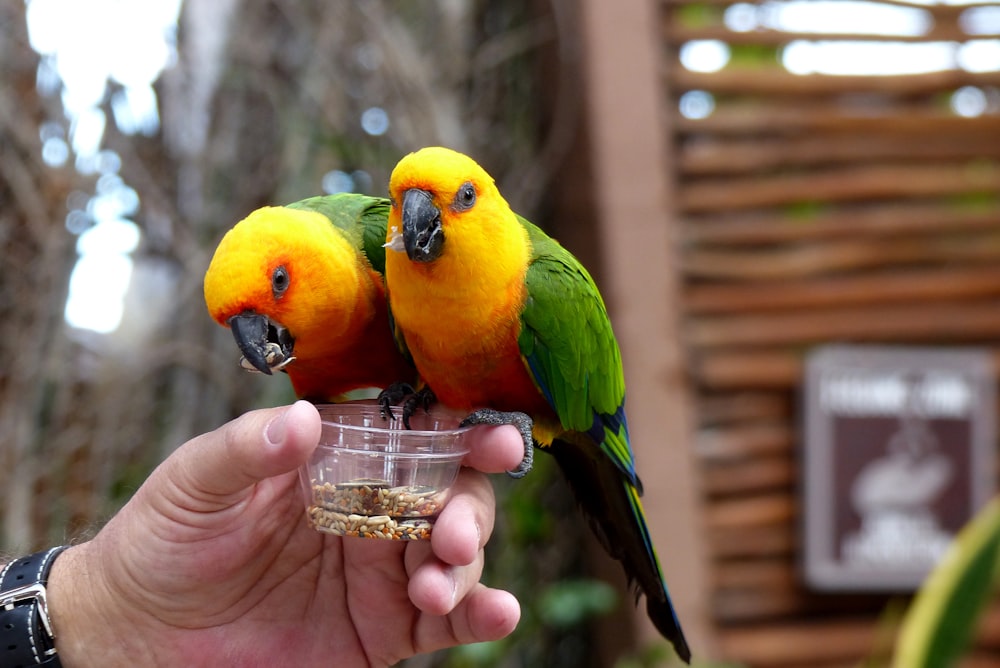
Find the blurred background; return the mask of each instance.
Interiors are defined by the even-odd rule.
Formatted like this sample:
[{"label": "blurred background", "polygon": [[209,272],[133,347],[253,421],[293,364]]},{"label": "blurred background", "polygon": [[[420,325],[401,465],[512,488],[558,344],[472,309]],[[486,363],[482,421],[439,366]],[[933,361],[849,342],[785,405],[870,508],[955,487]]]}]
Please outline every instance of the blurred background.
[{"label": "blurred background", "polygon": [[[407,151],[439,143],[470,153],[491,173],[514,208],[554,234],[592,269],[609,307],[624,356],[633,439],[653,535],[686,632],[703,665],[834,668],[885,657],[906,595],[813,592],[800,578],[800,392],[807,351],[828,342],[975,346],[989,350],[994,379],[1000,359],[1000,3],[929,4],[918,0],[690,0],[487,0],[316,2],[297,0],[0,0],[0,552],[19,553],[89,535],[123,503],[173,447],[250,409],[293,400],[287,381],[242,372],[231,334],[211,321],[204,307],[201,279],[221,235],[255,208],[343,190],[384,195],[391,166]],[[596,548],[551,462],[539,456],[534,473],[520,483],[497,477],[501,519],[488,551],[487,583],[515,591],[525,610],[512,638],[412,659],[406,666],[671,666],[671,653],[633,606],[619,570]],[[1000,608],[989,608],[964,666],[1000,666]]]}]

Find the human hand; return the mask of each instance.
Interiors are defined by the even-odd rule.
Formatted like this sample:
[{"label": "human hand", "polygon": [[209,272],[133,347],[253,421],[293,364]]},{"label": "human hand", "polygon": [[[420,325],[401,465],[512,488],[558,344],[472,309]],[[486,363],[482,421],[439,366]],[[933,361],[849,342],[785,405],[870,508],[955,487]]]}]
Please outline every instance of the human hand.
[{"label": "human hand", "polygon": [[48,586],[57,646],[64,668],[93,665],[234,666],[308,666],[334,663],[345,666],[386,666],[412,655],[460,644],[503,638],[515,628],[521,610],[511,594],[481,585],[484,546],[493,529],[495,502],[491,485],[483,472],[500,472],[515,467],[523,455],[520,436],[513,427],[479,427],[452,496],[435,525],[430,541],[377,541],[324,535],[307,526],[297,471],[318,443],[321,421],[313,405],[299,401],[291,407],[254,411],[184,444],[158,467],[126,506],[92,540],[70,548],[54,562]]}]

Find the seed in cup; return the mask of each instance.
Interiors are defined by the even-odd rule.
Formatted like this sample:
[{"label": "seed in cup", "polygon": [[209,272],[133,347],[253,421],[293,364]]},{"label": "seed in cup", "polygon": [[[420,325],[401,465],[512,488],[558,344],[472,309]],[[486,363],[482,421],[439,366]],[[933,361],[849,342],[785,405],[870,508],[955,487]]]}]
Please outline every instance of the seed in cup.
[{"label": "seed in cup", "polygon": [[337,484],[312,480],[312,503],[308,509],[309,524],[315,529],[337,535],[392,539],[418,540],[430,538],[433,522],[443,504],[443,493],[433,488],[420,486],[391,487],[386,480],[359,479]]}]

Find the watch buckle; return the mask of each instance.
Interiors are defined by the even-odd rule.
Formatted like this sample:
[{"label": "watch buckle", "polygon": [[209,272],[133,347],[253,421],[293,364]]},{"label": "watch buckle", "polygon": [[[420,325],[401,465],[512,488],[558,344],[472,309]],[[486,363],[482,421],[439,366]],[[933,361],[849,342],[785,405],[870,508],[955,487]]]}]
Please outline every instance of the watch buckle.
[{"label": "watch buckle", "polygon": [[32,601],[37,602],[39,615],[45,630],[50,638],[55,639],[47,607],[47,594],[45,586],[39,582],[6,591],[0,592],[0,606],[8,610],[13,609],[17,604]]}]

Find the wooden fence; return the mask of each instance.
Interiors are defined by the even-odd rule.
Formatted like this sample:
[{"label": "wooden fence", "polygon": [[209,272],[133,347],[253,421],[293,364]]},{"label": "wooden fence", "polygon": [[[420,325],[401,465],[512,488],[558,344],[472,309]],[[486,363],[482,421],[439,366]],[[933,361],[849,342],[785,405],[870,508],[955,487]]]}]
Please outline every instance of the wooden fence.
[{"label": "wooden fence", "polygon": [[[966,6],[925,5],[896,0],[883,5],[924,12],[929,27],[923,34],[889,38],[877,35],[782,32],[761,21],[755,29],[737,31],[726,27],[727,2],[674,0],[660,4],[667,111],[671,117],[682,268],[682,329],[696,409],[696,439],[710,567],[710,612],[719,638],[720,656],[757,668],[854,666],[892,646],[892,598],[882,595],[812,593],[800,580],[799,403],[804,354],[814,345],[831,342],[985,346],[993,351],[1000,371],[1000,61],[986,73],[957,69],[900,76],[791,74],[780,63],[781,50],[797,40],[863,43],[889,39],[906,44],[947,41],[956,49],[968,40]],[[729,64],[715,72],[693,72],[680,64],[679,49],[693,40],[721,40],[731,52]],[[1000,605],[988,611],[966,666],[998,665],[1000,658]],[[980,115],[960,116],[950,107],[953,94],[964,87],[985,101]],[[681,113],[682,97],[697,90],[712,111],[694,119]],[[759,18],[782,3],[744,5]],[[997,34],[977,34],[975,39],[997,39]]]}]

